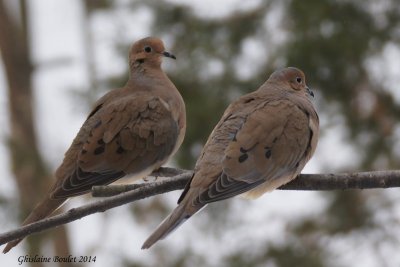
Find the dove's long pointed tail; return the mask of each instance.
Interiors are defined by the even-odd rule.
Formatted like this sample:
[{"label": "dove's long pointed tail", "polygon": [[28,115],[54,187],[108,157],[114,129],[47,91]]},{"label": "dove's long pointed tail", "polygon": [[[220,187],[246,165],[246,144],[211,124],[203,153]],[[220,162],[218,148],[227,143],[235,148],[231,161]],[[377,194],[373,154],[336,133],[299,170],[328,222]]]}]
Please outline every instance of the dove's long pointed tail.
[{"label": "dove's long pointed tail", "polygon": [[149,248],[158,241],[166,237],[181,225],[194,214],[204,206],[195,206],[197,207],[192,206],[189,208],[182,202],[157,228],[147,239],[142,246],[142,249],[147,249]]},{"label": "dove's long pointed tail", "polygon": [[[47,196],[44,200],[39,203],[25,220],[22,224],[22,226],[27,225],[45,218],[51,214],[67,200],[65,199],[51,199]],[[7,244],[3,251],[3,253],[7,253],[9,251],[23,240],[23,238],[21,239],[15,240],[8,243]]]}]

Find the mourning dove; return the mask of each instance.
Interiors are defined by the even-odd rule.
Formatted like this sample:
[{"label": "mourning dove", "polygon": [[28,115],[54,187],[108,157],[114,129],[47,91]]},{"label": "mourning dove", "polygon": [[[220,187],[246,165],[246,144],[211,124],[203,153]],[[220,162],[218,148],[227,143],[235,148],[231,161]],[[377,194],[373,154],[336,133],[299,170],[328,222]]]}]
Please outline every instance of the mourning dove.
[{"label": "mourning dove", "polygon": [[160,225],[144,243],[142,249],[150,248],[157,241],[164,238],[189,218],[209,203],[226,199],[241,194],[249,198],[256,198],[267,192],[286,184],[297,176],[314,153],[319,135],[319,118],[309,97],[314,95],[306,85],[304,73],[300,70],[295,68],[286,68],[274,72],[264,84],[256,91],[241,97],[229,106],[212,132],[196,164],[193,177],[187,185],[178,201],[178,206]]},{"label": "mourning dove", "polygon": [[[165,51],[163,42],[157,38],[147,37],[134,43],[129,54],[130,77],[124,87],[110,91],[98,100],[66,153],[62,163],[55,173],[56,181],[43,201],[39,203],[23,223],[25,225],[47,217],[69,198],[89,192],[93,186],[110,184],[116,180],[129,174],[138,179],[148,175],[167,161],[177,150],[183,141],[186,125],[185,104],[179,92],[161,68],[162,57],[167,57],[175,59],[175,56]],[[7,252],[22,240],[18,240],[8,243],[3,252]]]}]

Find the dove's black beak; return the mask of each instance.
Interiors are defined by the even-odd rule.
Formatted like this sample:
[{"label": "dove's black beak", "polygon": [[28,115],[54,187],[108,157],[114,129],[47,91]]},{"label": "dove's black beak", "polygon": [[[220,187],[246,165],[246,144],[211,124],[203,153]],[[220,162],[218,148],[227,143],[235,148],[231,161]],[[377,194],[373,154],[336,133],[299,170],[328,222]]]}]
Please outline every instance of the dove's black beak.
[{"label": "dove's black beak", "polygon": [[165,50],[162,54],[166,57],[173,58],[171,59],[176,59],[176,57],[172,54],[166,51]]},{"label": "dove's black beak", "polygon": [[314,94],[312,90],[308,87],[306,87],[306,90],[309,95],[313,97],[314,97]]}]

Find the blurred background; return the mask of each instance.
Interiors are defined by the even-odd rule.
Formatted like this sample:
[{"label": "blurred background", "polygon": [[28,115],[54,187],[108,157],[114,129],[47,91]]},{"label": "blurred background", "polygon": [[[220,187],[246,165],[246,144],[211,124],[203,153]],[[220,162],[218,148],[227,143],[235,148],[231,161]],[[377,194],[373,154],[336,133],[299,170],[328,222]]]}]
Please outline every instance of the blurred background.
[{"label": "blurred background", "polygon": [[[163,67],[186,100],[188,124],[186,139],[171,165],[191,169],[210,132],[229,103],[238,97],[259,87],[275,69],[286,66],[295,66],[305,71],[308,85],[315,91],[315,103],[321,120],[321,138],[315,155],[303,172],[314,173],[400,169],[400,143],[400,6],[398,0],[315,0],[305,1],[219,0],[188,1],[180,0],[129,1],[91,0],[0,0],[0,180],[0,227],[2,232],[16,228],[43,195],[52,179],[53,173],[96,99],[109,90],[124,85],[127,79],[127,56],[129,47],[134,41],[150,35],[162,38],[168,50],[177,56],[177,61],[165,60]],[[301,192],[277,191],[253,201],[234,199],[211,205],[190,220],[169,237],[149,250],[141,251],[140,246],[147,236],[175,206],[181,192],[173,192],[90,216],[53,230],[31,236],[7,255],[0,256],[1,266],[18,266],[18,256],[39,254],[48,257],[55,255],[96,256],[96,262],[79,266],[252,266],[282,267],[363,266],[400,267],[400,195],[398,189],[377,189],[323,192]],[[87,196],[73,199],[65,205],[66,210],[94,200]],[[30,266],[72,266],[35,263]]]}]

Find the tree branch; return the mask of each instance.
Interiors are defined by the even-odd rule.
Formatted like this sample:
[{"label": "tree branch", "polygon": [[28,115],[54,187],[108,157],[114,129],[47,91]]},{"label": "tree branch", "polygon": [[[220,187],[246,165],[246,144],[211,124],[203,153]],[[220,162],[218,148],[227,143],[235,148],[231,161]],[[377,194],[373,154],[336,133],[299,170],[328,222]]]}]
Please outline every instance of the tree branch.
[{"label": "tree branch", "polygon": [[[152,176],[172,176],[172,177],[158,181],[137,185],[133,185],[134,189],[128,192],[120,193],[119,195],[100,200],[80,207],[71,209],[65,213],[48,218],[42,220],[19,228],[15,230],[4,233],[0,235],[0,245],[4,244],[13,240],[22,238],[28,235],[71,222],[94,213],[103,212],[109,209],[152,196],[176,190],[183,189],[186,184],[190,179],[193,172],[169,168],[162,168],[157,172],[152,174]],[[333,190],[356,189],[366,189],[379,188],[400,187],[400,171],[377,171],[373,172],[368,172],[337,174],[301,174],[298,178],[287,184],[279,188],[285,190]],[[98,189],[94,189],[93,193],[108,190],[107,188],[115,188],[115,186],[107,186],[109,187]],[[123,189],[131,186],[123,185]]]},{"label": "tree branch", "polygon": [[[116,185],[98,186],[93,186],[91,193],[93,197],[109,197],[121,194],[122,193],[130,191],[149,185],[151,183],[137,183],[135,184],[120,184]],[[194,172],[186,170],[176,168],[162,167],[155,171],[149,176],[154,177],[157,179],[160,177],[164,178],[165,177],[172,177],[180,175],[180,176],[188,181],[191,177]],[[181,189],[180,188],[176,188],[170,191]],[[144,181],[148,181],[148,178],[145,178]]]}]

